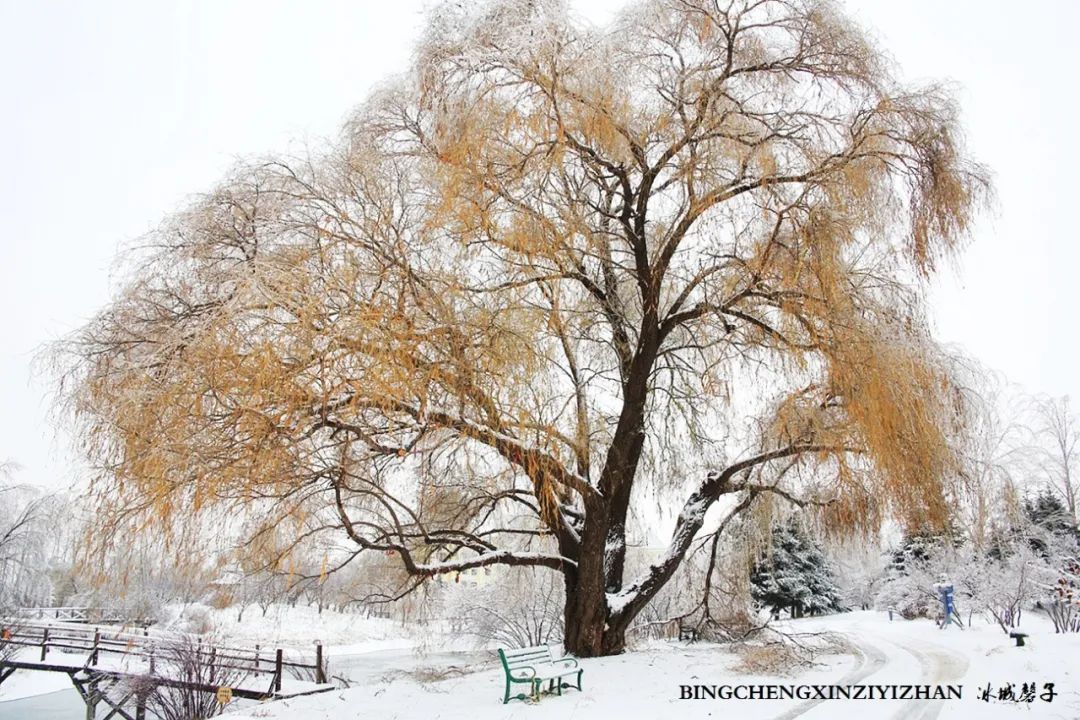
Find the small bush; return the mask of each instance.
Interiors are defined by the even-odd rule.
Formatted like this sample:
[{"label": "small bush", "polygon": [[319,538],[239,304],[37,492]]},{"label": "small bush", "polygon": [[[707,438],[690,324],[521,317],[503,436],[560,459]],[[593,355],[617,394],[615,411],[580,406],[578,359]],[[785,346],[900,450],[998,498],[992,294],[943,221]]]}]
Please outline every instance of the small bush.
[{"label": "small bush", "polygon": [[464,583],[449,585],[444,592],[443,609],[453,633],[472,637],[479,648],[492,643],[504,647],[522,647],[559,643],[563,634],[563,591],[561,577],[545,569],[528,568],[492,574],[486,582],[476,585]]},{"label": "small bush", "polygon": [[186,683],[185,687],[172,687],[159,684],[158,677],[146,676],[134,678],[130,684],[130,691],[146,698],[146,706],[151,715],[162,720],[205,720],[220,714],[222,709],[211,689],[223,686],[234,687],[244,680],[246,673],[231,667],[223,667],[213,649],[213,642],[203,644],[190,639],[186,639],[158,649],[157,657],[158,674]]},{"label": "small bush", "polygon": [[171,623],[170,629],[177,632],[199,635],[204,635],[213,631],[215,627],[210,610],[206,605],[187,605]]},{"label": "small bush", "polygon": [[234,595],[231,591],[225,590],[219,590],[211,594],[209,601],[210,606],[219,610],[231,607],[234,603]]},{"label": "small bush", "polygon": [[742,645],[737,647],[736,652],[739,658],[739,663],[734,668],[736,672],[753,675],[789,675],[795,668],[805,664],[804,660],[793,646],[783,642],[776,642],[763,645]]}]

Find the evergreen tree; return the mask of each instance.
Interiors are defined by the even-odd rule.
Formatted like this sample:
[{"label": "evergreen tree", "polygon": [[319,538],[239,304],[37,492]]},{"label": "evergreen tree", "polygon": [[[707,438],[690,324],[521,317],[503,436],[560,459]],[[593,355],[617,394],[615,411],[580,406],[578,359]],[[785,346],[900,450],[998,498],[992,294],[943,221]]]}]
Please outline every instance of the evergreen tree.
[{"label": "evergreen tree", "polygon": [[963,536],[952,528],[947,528],[944,532],[925,529],[918,531],[905,533],[899,546],[892,551],[892,559],[876,603],[879,609],[894,610],[907,619],[933,616],[939,604],[933,586],[950,567],[945,558],[963,546]]},{"label": "evergreen tree", "polygon": [[1008,523],[995,522],[991,527],[988,536],[987,549],[986,554],[989,559],[998,562],[1002,562],[1013,555],[1017,540],[1021,536],[1022,528],[1014,527]]},{"label": "evergreen tree", "polygon": [[1066,507],[1059,497],[1048,489],[1044,489],[1041,493],[1034,498],[1027,499],[1025,503],[1025,513],[1030,521],[1056,535],[1065,536],[1076,533],[1076,528]]},{"label": "evergreen tree", "polygon": [[1068,510],[1060,498],[1048,489],[1044,489],[1040,494],[1025,501],[1024,512],[1034,531],[1030,534],[1029,543],[1034,550],[1044,557],[1049,553],[1049,539],[1053,538],[1078,540],[1080,536]]},{"label": "evergreen tree", "polygon": [[926,564],[936,551],[945,545],[944,535],[925,532],[909,535],[905,535],[899,547],[894,551],[890,569],[892,574],[909,575],[913,567],[918,567]]},{"label": "evergreen tree", "polygon": [[831,570],[820,546],[794,523],[790,522],[773,527],[771,554],[760,559],[754,566],[751,576],[751,591],[755,600],[777,613],[786,608],[794,618],[842,610],[837,586]]}]

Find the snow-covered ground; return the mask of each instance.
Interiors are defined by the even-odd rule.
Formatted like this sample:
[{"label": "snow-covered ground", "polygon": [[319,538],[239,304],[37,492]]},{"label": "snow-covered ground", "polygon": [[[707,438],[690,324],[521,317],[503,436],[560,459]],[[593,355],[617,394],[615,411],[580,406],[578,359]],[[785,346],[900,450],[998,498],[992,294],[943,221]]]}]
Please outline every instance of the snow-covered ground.
[{"label": "snow-covered ground", "polygon": [[[305,608],[277,607],[267,613],[249,612],[239,624],[231,611],[213,613],[214,633],[236,643],[307,648],[317,639],[325,642],[332,674],[349,682],[350,688],[314,696],[236,708],[225,715],[233,720],[327,720],[431,718],[450,720],[633,718],[646,717],[818,719],[871,718],[1080,718],[1080,634],[1056,635],[1043,617],[1027,616],[1028,646],[1019,648],[997,627],[975,618],[975,628],[939,630],[931,621],[889,621],[885,613],[861,612],[775,623],[774,627],[801,642],[819,647],[813,665],[778,674],[747,662],[747,654],[730,646],[653,642],[618,657],[583,660],[585,691],[567,690],[563,696],[544,696],[537,705],[516,701],[502,705],[503,675],[493,652],[472,650],[471,642],[430,633],[425,638],[393,621]],[[824,685],[962,685],[961,700],[797,700],[680,699],[681,686]],[[0,686],[0,718],[5,708],[23,707],[16,700],[70,686],[66,675],[19,671]],[[1017,697],[1027,682],[1038,691],[1032,703],[997,701],[999,690],[1011,683]],[[1057,694],[1050,703],[1039,698],[1051,681]],[[992,687],[990,703],[979,698],[986,686]],[[824,643],[825,635],[840,641]]]},{"label": "snow-covered ground", "polygon": [[[940,630],[929,621],[889,621],[883,613],[861,612],[780,623],[777,628],[801,635],[822,632],[839,634],[853,647],[849,654],[819,654],[814,666],[787,676],[748,674],[740,670],[740,655],[721,645],[656,644],[618,657],[584,660],[584,692],[569,690],[562,696],[544,696],[538,704],[502,703],[502,673],[493,657],[473,654],[466,662],[444,656],[431,657],[426,669],[422,657],[410,666],[388,667],[381,676],[369,676],[360,686],[316,696],[271,703],[228,714],[233,720],[264,719],[347,720],[376,717],[385,720],[423,717],[450,720],[492,720],[506,718],[632,718],[644,717],[807,718],[1076,718],[1080,717],[1080,635],[1054,635],[1049,624],[1034,616],[1027,624],[1028,646],[1019,648],[998,628],[976,620],[974,628]],[[765,684],[962,685],[963,699],[946,701],[906,700],[680,700],[680,685],[746,685]],[[998,689],[1012,682],[1017,696],[1025,683],[1034,683],[1040,695],[1049,681],[1058,694],[1051,702],[998,702]],[[978,698],[988,684],[994,689],[990,703]]]},{"label": "snow-covered ground", "polygon": [[308,651],[318,642],[323,643],[329,655],[407,648],[416,644],[409,627],[393,620],[366,616],[359,613],[341,613],[326,609],[320,614],[314,606],[271,605],[265,614],[258,606],[249,607],[238,622],[236,609],[207,609],[213,634],[229,643],[248,646],[258,643],[265,647],[285,647]]}]

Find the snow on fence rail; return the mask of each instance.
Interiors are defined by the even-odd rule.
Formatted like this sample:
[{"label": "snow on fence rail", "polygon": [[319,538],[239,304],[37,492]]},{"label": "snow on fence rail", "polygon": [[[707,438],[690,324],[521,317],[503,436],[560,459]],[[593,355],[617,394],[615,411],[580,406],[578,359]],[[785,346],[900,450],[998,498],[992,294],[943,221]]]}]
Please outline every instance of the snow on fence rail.
[{"label": "snow on fence rail", "polygon": [[321,643],[316,643],[312,656],[279,648],[268,651],[257,644],[254,648],[235,647],[208,642],[199,637],[176,634],[152,633],[147,629],[137,633],[111,627],[51,621],[47,622],[16,617],[0,619],[0,645],[41,649],[37,660],[24,655],[18,660],[20,666],[39,665],[44,669],[49,665],[49,652],[87,655],[86,667],[98,667],[102,656],[143,660],[152,676],[158,672],[158,661],[174,650],[194,645],[208,656],[210,663],[223,670],[230,670],[257,678],[265,674],[270,675],[270,685],[266,697],[282,692],[282,681],[287,673],[298,680],[310,681],[322,686],[327,683],[325,662]]},{"label": "snow on fence rail", "polygon": [[139,624],[143,623],[143,618],[138,618],[117,609],[101,608],[94,608],[79,606],[59,606],[57,607],[36,607],[20,608],[15,611],[15,616],[19,618],[42,620],[54,620],[64,622],[89,623],[94,622],[104,624],[128,622]]}]

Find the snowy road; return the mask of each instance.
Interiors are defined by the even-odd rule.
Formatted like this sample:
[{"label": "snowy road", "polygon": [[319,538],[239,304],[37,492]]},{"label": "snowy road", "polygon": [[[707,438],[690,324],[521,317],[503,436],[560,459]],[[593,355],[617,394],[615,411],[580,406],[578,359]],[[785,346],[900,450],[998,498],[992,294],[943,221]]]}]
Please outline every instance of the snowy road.
[{"label": "snowy road", "polygon": [[[839,685],[960,685],[964,694],[962,700],[876,700],[871,704],[853,700],[808,700],[772,717],[776,720],[822,720],[826,718],[889,718],[893,720],[931,720],[961,717],[1037,717],[1079,718],[1076,688],[1070,680],[1070,669],[1079,655],[1070,637],[1040,635],[1037,647],[1017,648],[995,628],[984,627],[940,630],[926,622],[886,621],[864,612],[811,620],[791,625],[788,630],[833,632],[844,637],[859,654],[854,667],[833,682]],[[1016,704],[980,701],[979,692],[989,684],[998,689],[1004,683],[1030,682],[1053,681],[1064,693],[1053,703]]]},{"label": "snowy road", "polygon": [[[839,633],[859,652],[860,660],[853,670],[835,682],[839,685],[886,685],[903,684],[936,685],[960,684],[967,674],[970,664],[966,658],[948,646],[935,641],[917,640],[897,632],[882,632],[881,623],[873,628],[860,624]],[[912,700],[882,700],[875,703],[873,716],[900,720],[935,720],[945,707],[947,701],[916,699]],[[778,716],[774,720],[816,720],[847,712],[855,714],[862,703],[858,701],[824,701],[819,699],[806,701]],[[894,628],[904,627],[898,624]]]},{"label": "snowy road", "polygon": [[[966,676],[969,664],[966,658],[941,645],[911,641],[898,642],[894,640],[893,644],[914,656],[922,668],[921,684],[941,685],[956,684]],[[945,701],[915,700],[908,702],[894,718],[898,720],[934,720],[940,714]]]},{"label": "snowy road", "polygon": [[[838,680],[836,684],[857,684],[876,673],[888,663],[888,655],[878,647],[866,641],[857,641],[849,636],[849,641],[858,652],[860,657],[858,665],[849,673]],[[820,699],[813,699],[802,703],[775,718],[775,720],[791,720],[798,717],[804,717],[824,701]]]}]

